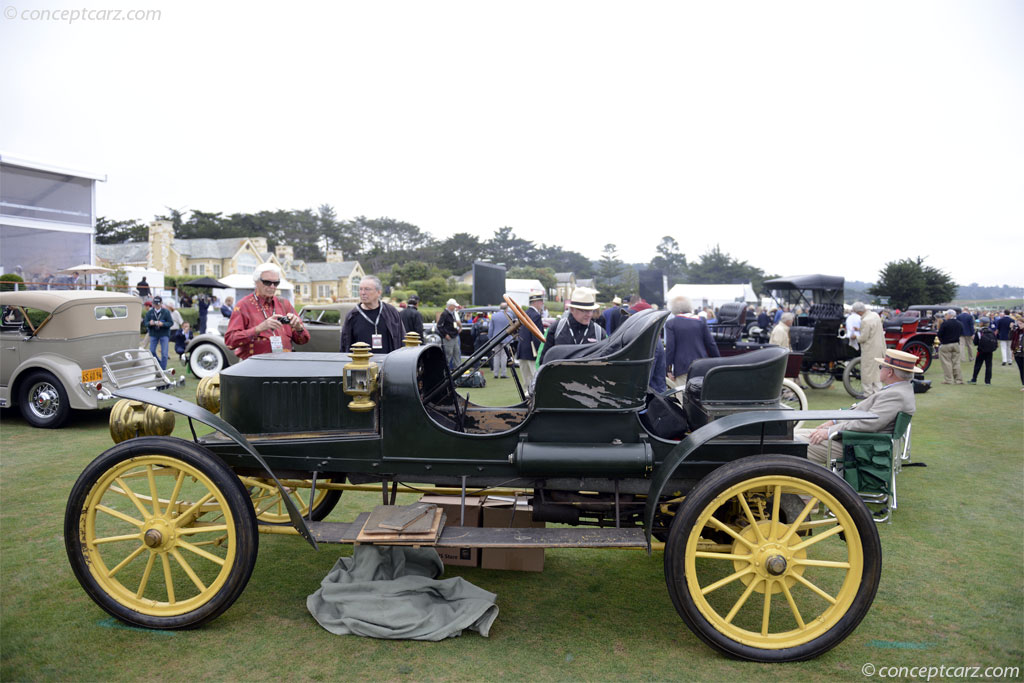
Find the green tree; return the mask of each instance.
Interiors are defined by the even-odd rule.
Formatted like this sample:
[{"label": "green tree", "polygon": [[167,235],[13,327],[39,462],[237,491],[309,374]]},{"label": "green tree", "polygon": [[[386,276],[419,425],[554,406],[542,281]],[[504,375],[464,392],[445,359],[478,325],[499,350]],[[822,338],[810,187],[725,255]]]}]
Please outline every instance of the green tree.
[{"label": "green tree", "polygon": [[868,293],[877,297],[888,296],[890,306],[902,308],[915,304],[937,304],[950,301],[956,294],[956,285],[946,273],[933,267],[924,265],[924,258],[920,257],[916,259],[904,259],[887,263],[880,272],[877,283],[868,289]]},{"label": "green tree", "polygon": [[762,293],[764,280],[769,279],[762,270],[743,261],[735,259],[725,252],[716,244],[714,248],[702,255],[698,261],[690,264],[687,269],[687,282],[702,284],[744,284],[750,282],[755,293]]},{"label": "green tree", "polygon": [[615,291],[615,287],[623,271],[623,263],[618,257],[616,245],[610,243],[603,246],[601,258],[598,265],[596,281],[597,289],[605,296]]},{"label": "green tree", "polygon": [[511,227],[506,226],[496,230],[493,237],[485,243],[484,253],[493,263],[503,263],[509,268],[520,265],[529,265],[533,263],[536,252],[536,248],[533,242],[515,236]]},{"label": "green tree", "polygon": [[476,236],[465,232],[457,233],[438,243],[438,265],[456,274],[461,274],[471,269],[474,261],[479,260],[484,250],[484,243]]},{"label": "green tree", "polygon": [[127,220],[112,220],[100,215],[96,221],[95,243],[100,244],[119,244],[127,242],[143,242],[148,240],[148,226],[140,221],[135,219]]},{"label": "green tree", "polygon": [[657,255],[651,260],[650,265],[651,269],[662,270],[670,285],[684,281],[686,275],[687,263],[685,255],[681,252],[677,241],[670,236],[664,236],[656,249]]},{"label": "green tree", "polygon": [[543,244],[535,250],[534,265],[541,267],[551,268],[553,272],[573,272],[579,278],[590,278],[595,276],[594,264],[589,258],[578,252],[567,250],[555,245]]}]

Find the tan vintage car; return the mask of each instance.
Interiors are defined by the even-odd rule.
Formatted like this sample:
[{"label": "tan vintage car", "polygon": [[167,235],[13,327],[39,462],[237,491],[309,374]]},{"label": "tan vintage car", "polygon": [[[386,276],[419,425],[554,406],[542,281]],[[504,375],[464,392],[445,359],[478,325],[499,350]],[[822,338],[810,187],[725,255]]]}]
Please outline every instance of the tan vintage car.
[{"label": "tan vintage car", "polygon": [[71,409],[90,410],[112,405],[111,391],[127,387],[167,387],[184,381],[184,375],[175,382],[173,370],[164,371],[149,351],[139,347],[142,304],[136,296],[98,291],[55,291],[0,292],[0,407],[18,405],[26,421],[36,427],[53,428],[62,426],[68,419]]}]

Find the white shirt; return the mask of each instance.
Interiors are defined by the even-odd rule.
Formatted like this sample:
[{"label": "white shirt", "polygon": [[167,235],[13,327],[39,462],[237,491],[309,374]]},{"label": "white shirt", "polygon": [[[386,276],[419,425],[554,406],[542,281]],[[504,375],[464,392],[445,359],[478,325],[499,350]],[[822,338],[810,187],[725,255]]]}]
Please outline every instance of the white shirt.
[{"label": "white shirt", "polygon": [[848,343],[855,349],[859,349],[859,345],[858,341],[861,333],[861,316],[857,313],[853,311],[846,319],[845,323],[847,339]]}]

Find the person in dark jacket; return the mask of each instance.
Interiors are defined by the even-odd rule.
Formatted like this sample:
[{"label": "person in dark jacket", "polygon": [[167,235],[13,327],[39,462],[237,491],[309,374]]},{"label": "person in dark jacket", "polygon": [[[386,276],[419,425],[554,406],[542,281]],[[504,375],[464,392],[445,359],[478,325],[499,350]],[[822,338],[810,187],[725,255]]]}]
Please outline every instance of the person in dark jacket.
[{"label": "person in dark jacket", "polygon": [[197,302],[199,334],[205,334],[206,332],[208,314],[209,302],[208,298],[204,295],[200,294]]},{"label": "person in dark jacket", "polygon": [[150,295],[151,289],[146,277],[144,276],[137,284],[136,288],[140,297],[144,300],[148,299]]},{"label": "person in dark jacket", "polygon": [[405,333],[414,332],[418,334],[423,342],[424,332],[424,328],[422,315],[418,310],[418,305],[421,299],[416,295],[411,295],[407,301],[407,306],[399,312]]},{"label": "person in dark jacket", "polygon": [[230,319],[233,311],[234,305],[234,301],[233,297],[226,297],[224,304],[221,305],[220,308],[221,315],[226,319]]},{"label": "person in dark jacket", "polygon": [[456,313],[458,302],[453,298],[447,301],[445,309],[441,312],[436,324],[436,329],[442,340],[442,345],[449,368],[453,369],[461,363],[461,348],[459,334],[460,325]]},{"label": "person in dark jacket", "polygon": [[612,299],[612,306],[603,313],[604,326],[608,336],[611,336],[625,320],[629,315],[629,311],[622,306],[622,300],[617,296]]},{"label": "person in dark jacket", "polygon": [[999,342],[1002,364],[1004,366],[1008,366],[1013,364],[1012,355],[1010,348],[1010,337],[1011,329],[1014,325],[1014,320],[1011,318],[1009,309],[1005,309],[1002,316],[995,321],[996,335]]},{"label": "person in dark jacket", "polygon": [[403,331],[401,319],[397,309],[381,301],[382,283],[376,276],[369,275],[362,278],[359,285],[359,293],[360,303],[348,313],[342,325],[340,350],[344,353],[349,353],[352,345],[358,342],[368,343],[373,354],[387,354],[402,347]]},{"label": "person in dark jacket", "polygon": [[974,358],[974,348],[973,344],[974,330],[974,318],[967,308],[964,308],[957,318],[963,329],[963,333],[960,340],[961,350],[961,362],[973,362]]},{"label": "person in dark jacket", "polygon": [[153,305],[147,313],[144,320],[149,336],[149,348],[152,355],[157,358],[156,350],[159,344],[161,354],[158,358],[162,369],[167,369],[169,336],[173,321],[169,310],[163,307],[161,296],[155,296],[152,301]]},{"label": "person in dark jacket", "polygon": [[710,357],[719,357],[720,353],[707,325],[703,320],[692,315],[692,305],[689,299],[681,296],[673,299],[670,303],[670,310],[674,315],[665,326],[667,345],[667,375],[670,383],[677,386],[685,383],[689,368],[694,360]]},{"label": "person in dark jacket", "polygon": [[991,385],[992,374],[993,354],[998,347],[998,342],[993,331],[989,328],[987,317],[981,317],[979,325],[973,337],[973,344],[977,346],[977,350],[972,379],[967,383],[976,385],[981,366],[985,365],[985,385]]},{"label": "person in dark jacket", "polygon": [[579,345],[595,343],[606,337],[604,327],[593,320],[594,313],[598,310],[594,291],[588,288],[580,288],[574,289],[567,305],[568,313],[548,329],[540,359],[542,365],[550,349],[557,345]]},{"label": "person in dark jacket", "polygon": [[939,350],[939,358],[941,362],[944,377],[943,384],[964,384],[962,377],[960,365],[960,338],[962,334],[962,326],[956,318],[956,311],[949,308],[944,314],[945,319],[938,328],[937,336],[940,343]]},{"label": "person in dark jacket", "polygon": [[[529,390],[533,379],[537,354],[538,341],[524,324],[518,331],[518,338],[517,357],[523,377],[523,386]],[[543,331],[542,313],[544,304],[542,293],[534,293],[529,296],[528,305],[525,309],[526,314],[539,330]]]},{"label": "person in dark jacket", "polygon": [[186,320],[176,332],[170,336],[174,344],[175,351],[180,357],[185,351],[189,343],[194,337],[194,333],[189,324]]}]

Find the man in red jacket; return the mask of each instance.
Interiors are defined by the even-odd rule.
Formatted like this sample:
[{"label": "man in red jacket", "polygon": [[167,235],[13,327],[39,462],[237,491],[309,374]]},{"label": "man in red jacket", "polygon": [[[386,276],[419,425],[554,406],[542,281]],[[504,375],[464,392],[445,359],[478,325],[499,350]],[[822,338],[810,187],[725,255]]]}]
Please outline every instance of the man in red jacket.
[{"label": "man in red jacket", "polygon": [[256,292],[241,299],[234,308],[224,341],[242,360],[254,355],[267,353],[290,352],[294,346],[307,343],[310,337],[301,320],[288,300],[275,296],[282,277],[279,267],[271,263],[258,265],[253,274]]}]

